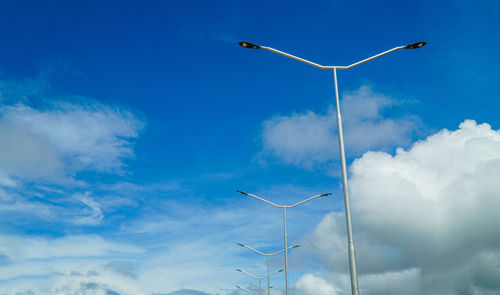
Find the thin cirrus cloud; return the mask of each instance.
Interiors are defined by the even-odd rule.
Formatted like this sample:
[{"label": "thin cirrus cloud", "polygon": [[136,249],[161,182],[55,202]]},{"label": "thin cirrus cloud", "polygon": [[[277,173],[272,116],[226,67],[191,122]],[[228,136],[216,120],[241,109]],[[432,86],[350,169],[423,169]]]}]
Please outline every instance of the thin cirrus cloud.
[{"label": "thin cirrus cloud", "polygon": [[[323,165],[336,158],[338,153],[338,142],[336,132],[336,115],[332,106],[325,114],[318,114],[311,111],[284,116],[277,116],[263,122],[262,137],[263,150],[260,156],[274,156],[285,163],[307,168],[311,168]],[[418,126],[419,122],[417,118],[408,116],[397,118],[387,118],[383,116],[385,111],[402,103],[377,92],[372,91],[370,87],[364,86],[355,91],[346,93],[341,103],[342,110],[343,126],[345,130],[345,144],[352,155],[358,155],[369,149],[385,149],[410,143],[412,135]]]},{"label": "thin cirrus cloud", "polygon": [[[368,152],[354,162],[351,167],[352,211],[361,288],[367,295],[390,294],[401,294],[401,289],[406,294],[494,294],[500,290],[500,233],[498,209],[500,205],[500,131],[492,129],[489,124],[479,124],[471,120],[465,120],[457,130],[443,130],[416,143],[407,150],[398,149],[394,155],[383,152]],[[344,213],[335,212],[327,215],[306,238],[309,244],[308,249],[326,261],[334,271],[328,276],[335,278],[331,283],[343,289],[348,289],[347,251]]]}]

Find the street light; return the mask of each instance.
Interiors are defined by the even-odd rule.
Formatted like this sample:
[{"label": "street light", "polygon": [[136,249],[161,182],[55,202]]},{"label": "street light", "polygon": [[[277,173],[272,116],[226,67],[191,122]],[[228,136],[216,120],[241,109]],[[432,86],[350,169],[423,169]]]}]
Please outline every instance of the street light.
[{"label": "street light", "polygon": [[286,250],[294,248],[300,247],[300,245],[296,245],[286,248],[288,249],[283,249],[274,253],[268,254],[266,254],[255,249],[251,247],[240,243],[235,243],[238,245],[249,249],[262,255],[267,256],[268,272],[268,278],[267,276],[268,282],[268,295],[270,295],[270,256],[274,256],[275,255],[281,253]]},{"label": "street light", "polygon": [[323,197],[332,195],[331,193],[327,193],[319,195],[314,196],[299,202],[293,205],[288,206],[284,205],[278,205],[264,199],[255,195],[244,192],[237,190],[238,193],[248,196],[253,197],[262,201],[278,208],[282,208],[283,209],[284,223],[284,243],[285,261],[285,265],[286,293],[284,294],[288,295],[288,265],[287,254],[288,250],[287,243],[286,218],[286,209],[288,208],[292,208],[301,204],[309,201],[319,197]]},{"label": "street light", "polygon": [[399,46],[347,66],[324,66],[301,58],[269,47],[257,45],[249,42],[239,42],[241,47],[253,49],[265,49],[273,52],[296,60],[323,69],[329,69],[333,71],[335,90],[337,121],[340,154],[341,158],[342,179],[344,196],[346,220],[348,239],[348,249],[351,283],[352,295],[359,295],[358,277],[357,275],[355,254],[350,211],[350,205],[347,179],[346,164],[344,146],[342,125],[337,82],[337,70],[342,70],[349,69],[374,59],[401,49],[417,49],[423,47],[427,43],[424,41],[414,43],[403,46]]},{"label": "street light", "polygon": [[267,277],[269,279],[270,276],[278,273],[283,272],[283,269],[281,269],[272,273],[268,274],[267,276],[259,277],[249,273],[243,270],[237,269],[235,270],[246,274],[256,279],[258,279],[259,283],[259,292],[258,290],[259,295],[261,294],[261,280]]}]

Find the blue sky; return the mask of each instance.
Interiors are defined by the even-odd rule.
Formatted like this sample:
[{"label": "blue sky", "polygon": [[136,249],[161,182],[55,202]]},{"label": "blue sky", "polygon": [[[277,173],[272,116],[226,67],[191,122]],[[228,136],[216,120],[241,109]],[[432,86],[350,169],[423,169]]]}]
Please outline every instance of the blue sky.
[{"label": "blue sky", "polygon": [[[288,211],[289,242],[304,245],[290,252],[290,289],[293,295],[349,294],[338,153],[334,111],[332,74],[263,50],[245,50],[236,44],[243,40],[269,46],[325,65],[346,65],[394,47],[423,40],[429,43],[420,50],[402,50],[338,74],[353,200],[353,220],[359,254],[360,286],[364,294],[399,294],[398,286],[413,294],[495,294],[500,285],[488,279],[500,273],[500,249],[496,240],[500,233],[490,225],[500,221],[493,212],[500,190],[493,176],[500,174],[499,68],[500,62],[498,33],[500,5],[494,1],[315,1],[70,1],[0,1],[0,265],[0,294],[237,294],[236,284],[256,289],[256,282],[233,270],[238,267],[261,275],[266,271],[265,260],[235,245],[238,241],[272,253],[283,248],[281,211],[235,193],[238,188],[284,205],[321,193],[332,192],[334,198],[320,199]],[[283,294],[284,276],[273,276],[274,295]],[[453,270],[437,285],[438,270],[445,265]],[[283,257],[272,258],[273,269],[283,268]],[[466,250],[473,258],[462,257]]]}]

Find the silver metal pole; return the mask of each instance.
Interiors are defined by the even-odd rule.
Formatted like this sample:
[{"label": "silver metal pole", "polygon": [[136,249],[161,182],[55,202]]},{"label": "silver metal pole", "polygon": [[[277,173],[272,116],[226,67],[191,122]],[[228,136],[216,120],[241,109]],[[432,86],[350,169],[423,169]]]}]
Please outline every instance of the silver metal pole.
[{"label": "silver metal pole", "polygon": [[349,196],[347,178],[346,164],[344,146],[342,123],[340,111],[340,107],[338,90],[336,69],[334,67],[333,71],[334,77],[335,93],[336,101],[337,117],[337,121],[339,144],[339,150],[341,158],[341,162],[342,180],[344,196],[347,229],[348,239],[348,249],[351,283],[352,295],[359,295],[358,277],[357,275],[355,254],[351,220]]},{"label": "silver metal pole", "polygon": [[283,207],[284,221],[284,239],[285,257],[285,269],[286,289],[286,293],[284,294],[288,295],[288,270],[287,249],[287,240],[286,221],[286,207]]},{"label": "silver metal pole", "polygon": [[267,260],[268,264],[268,274],[267,278],[268,282],[268,295],[270,295],[270,257],[268,254],[267,258],[268,262]]}]

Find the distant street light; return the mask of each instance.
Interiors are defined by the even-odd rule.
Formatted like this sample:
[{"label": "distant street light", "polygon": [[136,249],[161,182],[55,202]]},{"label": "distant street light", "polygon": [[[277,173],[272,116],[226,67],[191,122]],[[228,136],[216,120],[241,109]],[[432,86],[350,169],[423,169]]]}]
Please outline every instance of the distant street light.
[{"label": "distant street light", "polygon": [[247,248],[262,255],[267,256],[268,274],[267,278],[268,288],[268,295],[270,295],[270,257],[283,252],[288,249],[289,249],[300,247],[300,245],[295,245],[287,248],[287,249],[283,249],[274,253],[268,254],[266,254],[255,249],[249,246],[239,243],[236,244],[238,245]]},{"label": "distant street light", "polygon": [[[267,277],[268,278],[272,275],[282,272],[283,272],[283,269],[281,269],[272,273],[268,274],[267,276],[259,277],[249,273],[243,270],[237,269],[235,270],[246,274],[256,279],[258,279],[259,283],[259,287],[258,294],[261,295],[261,280]],[[238,288],[245,289],[243,288],[237,286]],[[247,290],[251,292],[251,291],[247,289]]]},{"label": "distant street light", "polygon": [[237,192],[241,194],[255,198],[271,205],[278,208],[282,208],[283,210],[284,226],[284,241],[285,261],[285,265],[286,293],[284,294],[288,295],[288,263],[287,254],[288,250],[287,243],[286,218],[286,209],[288,208],[292,208],[299,205],[319,197],[323,197],[333,195],[330,193],[328,193],[314,196],[299,202],[293,205],[288,206],[284,205],[277,205],[260,197],[244,192],[238,190]]},{"label": "distant street light", "polygon": [[359,295],[358,277],[357,275],[355,254],[351,218],[349,195],[347,179],[346,165],[344,145],[343,137],[342,122],[340,112],[340,108],[338,91],[336,70],[342,70],[349,69],[382,56],[401,49],[417,49],[423,47],[427,43],[424,41],[423,41],[403,46],[399,46],[347,66],[324,66],[301,58],[275,49],[270,47],[257,45],[249,42],[239,42],[239,45],[245,48],[254,49],[265,49],[273,52],[296,60],[322,69],[328,69],[333,70],[335,90],[337,117],[337,123],[339,143],[339,150],[341,158],[341,168],[345,207],[346,220],[348,239],[348,249],[350,272],[352,295]]}]

